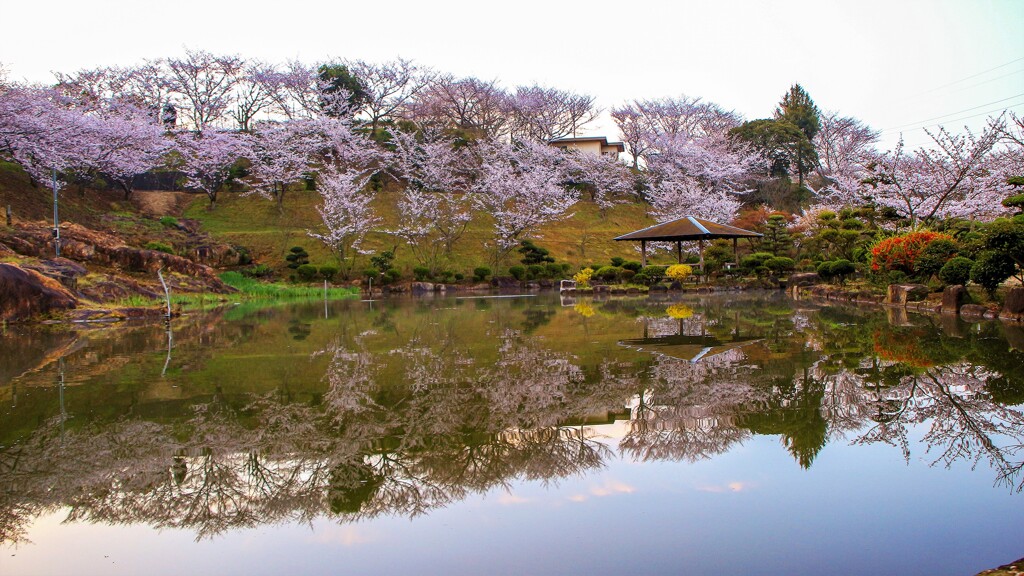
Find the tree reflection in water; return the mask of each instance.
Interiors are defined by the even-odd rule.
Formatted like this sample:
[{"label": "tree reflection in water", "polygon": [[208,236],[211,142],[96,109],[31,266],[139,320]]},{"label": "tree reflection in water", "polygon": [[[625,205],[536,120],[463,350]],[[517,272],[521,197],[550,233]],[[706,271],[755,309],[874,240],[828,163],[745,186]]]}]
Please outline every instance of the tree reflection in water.
[{"label": "tree reflection in water", "polygon": [[[588,302],[586,316],[571,307],[547,310],[540,326],[502,306],[467,306],[449,315],[439,308],[383,308],[367,320],[350,311],[330,314],[330,321],[286,317],[278,326],[305,325],[298,345],[317,344],[298,360],[288,355],[287,379],[315,392],[271,390],[238,392],[238,385],[227,381],[196,395],[175,412],[148,415],[134,395],[120,415],[105,417],[78,414],[67,423],[56,413],[32,425],[14,419],[3,437],[18,439],[0,447],[0,542],[20,542],[37,516],[67,506],[68,520],[189,529],[202,539],[230,529],[289,522],[307,523],[325,514],[346,522],[392,514],[412,516],[522,480],[550,482],[599,469],[615,456],[640,461],[699,461],[721,454],[757,434],[777,435],[800,466],[809,467],[827,441],[897,445],[909,460],[916,430],[933,464],[948,466],[961,461],[992,466],[998,483],[1020,492],[1024,417],[1019,409],[1024,361],[991,333],[948,336],[925,325],[889,327],[883,317],[833,309],[793,309],[787,302],[770,299],[755,306],[721,300],[689,302],[693,315],[668,317],[663,306],[647,300]],[[175,327],[175,363],[198,367],[177,382],[192,387],[224,347],[257,345],[263,319],[229,322],[218,316],[209,325]],[[65,335],[52,339],[54,355],[32,342],[35,366],[12,366],[10,388],[37,390],[51,360],[60,356],[82,394],[102,391],[85,376],[110,378],[123,362],[105,363]],[[128,348],[162,352],[166,343],[161,330],[129,333]],[[603,438],[597,423],[628,419],[622,439]],[[165,371],[165,353],[153,357],[153,380]],[[85,336],[114,350],[115,337]]]}]

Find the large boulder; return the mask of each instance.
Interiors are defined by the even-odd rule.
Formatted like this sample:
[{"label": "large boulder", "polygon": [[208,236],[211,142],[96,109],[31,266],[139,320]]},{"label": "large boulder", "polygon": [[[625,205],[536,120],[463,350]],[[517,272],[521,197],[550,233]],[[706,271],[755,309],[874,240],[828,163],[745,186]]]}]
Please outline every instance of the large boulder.
[{"label": "large boulder", "polygon": [[896,284],[889,285],[886,300],[886,304],[905,305],[909,302],[917,302],[926,298],[930,292],[929,287],[919,284]]},{"label": "large boulder", "polygon": [[807,273],[795,273],[789,276],[786,282],[787,287],[805,286],[817,284],[821,282],[820,276],[815,272],[811,272]]},{"label": "large boulder", "polygon": [[945,288],[942,296],[941,313],[945,315],[958,315],[964,300],[966,291],[963,285],[952,285]]},{"label": "large boulder", "polygon": [[1024,320],[1024,287],[1014,287],[1008,289],[1006,295],[1000,317],[1005,319]]},{"label": "large boulder", "polygon": [[28,270],[14,264],[0,264],[0,320],[13,321],[22,320],[57,310],[65,310],[73,308],[77,305],[77,298],[58,281],[47,277],[33,270]]}]

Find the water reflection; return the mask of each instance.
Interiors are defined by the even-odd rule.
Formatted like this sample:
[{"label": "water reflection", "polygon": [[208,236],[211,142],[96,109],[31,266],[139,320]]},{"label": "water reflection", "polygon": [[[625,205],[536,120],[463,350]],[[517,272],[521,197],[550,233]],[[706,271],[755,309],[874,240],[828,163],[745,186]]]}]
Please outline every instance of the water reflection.
[{"label": "water reflection", "polygon": [[[773,296],[728,296],[673,302],[649,298],[561,301],[553,299],[449,300],[333,303],[328,315],[317,305],[258,310],[239,308],[177,320],[171,330],[149,325],[108,329],[9,332],[4,338],[0,393],[5,409],[0,431],[0,542],[19,542],[37,516],[66,506],[71,521],[187,528],[201,538],[235,528],[286,522],[308,522],[325,515],[348,521],[392,514],[414,516],[519,480],[552,481],[591,472],[620,456],[640,462],[705,460],[725,452],[757,434],[778,436],[797,466],[810,467],[827,442],[887,443],[947,466],[962,460],[995,471],[995,482],[1020,492],[1024,425],[1024,354],[1010,347],[1012,327],[991,324],[973,328],[926,317],[900,319],[839,308],[812,308]],[[622,436],[604,437],[601,424],[624,421]]]}]

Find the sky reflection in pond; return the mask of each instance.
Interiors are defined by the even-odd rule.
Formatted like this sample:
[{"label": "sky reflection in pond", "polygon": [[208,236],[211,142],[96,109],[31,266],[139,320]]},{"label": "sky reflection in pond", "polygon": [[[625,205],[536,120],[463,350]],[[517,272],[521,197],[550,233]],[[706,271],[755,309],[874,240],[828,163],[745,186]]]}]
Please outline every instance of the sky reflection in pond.
[{"label": "sky reflection in pond", "polygon": [[0,566],[5,573],[113,571],[112,557],[124,572],[171,572],[190,565],[204,572],[331,572],[341,564],[354,572],[546,573],[617,572],[642,573],[811,573],[828,565],[836,573],[972,573],[1024,555],[1020,465],[1024,357],[1008,343],[1020,336],[1001,324],[943,326],[937,318],[890,319],[884,314],[795,304],[776,295],[728,295],[666,302],[648,298],[574,301],[545,296],[530,299],[343,302],[330,307],[293,305],[267,310],[234,309],[176,322],[170,363],[162,327],[144,326],[67,333],[9,329],[0,366],[3,419],[0,423],[0,536],[6,541]]}]

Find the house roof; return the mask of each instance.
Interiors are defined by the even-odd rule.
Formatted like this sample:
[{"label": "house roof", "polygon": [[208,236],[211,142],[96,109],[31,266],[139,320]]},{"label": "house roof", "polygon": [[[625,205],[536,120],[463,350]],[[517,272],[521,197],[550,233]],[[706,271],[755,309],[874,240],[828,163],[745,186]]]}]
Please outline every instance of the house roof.
[{"label": "house roof", "polygon": [[599,142],[602,146],[613,147],[617,148],[619,152],[625,152],[625,146],[623,142],[609,142],[605,136],[594,136],[592,137],[586,137],[564,138],[550,140],[549,144],[555,145],[560,144],[591,142]]},{"label": "house roof", "polygon": [[614,238],[615,241],[634,240],[669,241],[707,240],[725,238],[761,237],[759,233],[690,216],[686,216],[678,219],[658,224]]}]

